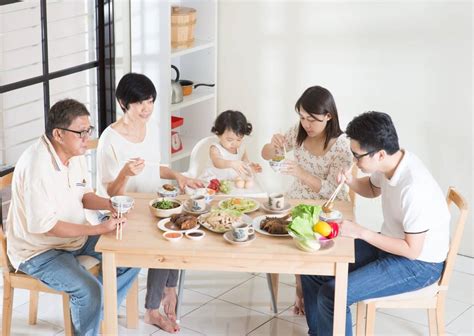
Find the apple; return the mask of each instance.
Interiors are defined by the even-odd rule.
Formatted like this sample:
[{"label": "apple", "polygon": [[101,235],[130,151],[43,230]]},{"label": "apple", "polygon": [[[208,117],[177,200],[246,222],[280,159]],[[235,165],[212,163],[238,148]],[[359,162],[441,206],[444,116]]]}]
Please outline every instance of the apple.
[{"label": "apple", "polygon": [[331,226],[331,230],[330,234],[326,236],[326,238],[331,239],[337,237],[339,232],[339,224],[337,222],[331,221],[327,223]]}]

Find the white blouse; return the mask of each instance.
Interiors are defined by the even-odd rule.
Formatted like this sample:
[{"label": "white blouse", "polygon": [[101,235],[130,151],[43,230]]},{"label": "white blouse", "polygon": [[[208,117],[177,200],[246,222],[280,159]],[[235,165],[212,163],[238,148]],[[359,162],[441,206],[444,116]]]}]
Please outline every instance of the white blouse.
[{"label": "white blouse", "polygon": [[[347,169],[351,166],[353,158],[350,148],[350,143],[345,134],[341,134],[334,143],[324,155],[318,156],[311,153],[306,149],[303,144],[299,147],[296,141],[298,132],[299,123],[288,131],[285,135],[285,146],[288,151],[294,150],[294,159],[300,166],[304,170],[312,175],[320,178],[323,183],[319,192],[314,191],[311,187],[303,183],[299,179],[295,179],[287,193],[287,197],[298,199],[328,199],[336,188],[338,184],[337,177],[342,168]],[[337,196],[337,200],[349,200],[348,189],[345,185]]]}]

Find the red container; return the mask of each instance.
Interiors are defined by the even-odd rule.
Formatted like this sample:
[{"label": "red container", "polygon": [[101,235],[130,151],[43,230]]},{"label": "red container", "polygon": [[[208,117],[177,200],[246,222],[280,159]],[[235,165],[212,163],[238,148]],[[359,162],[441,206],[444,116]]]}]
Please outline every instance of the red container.
[{"label": "red container", "polygon": [[181,117],[171,116],[171,129],[173,129],[182,126],[184,122],[184,118]]},{"label": "red container", "polygon": [[171,131],[171,153],[173,154],[178,152],[182,150],[183,149],[183,145],[180,137],[178,132],[175,131]]}]

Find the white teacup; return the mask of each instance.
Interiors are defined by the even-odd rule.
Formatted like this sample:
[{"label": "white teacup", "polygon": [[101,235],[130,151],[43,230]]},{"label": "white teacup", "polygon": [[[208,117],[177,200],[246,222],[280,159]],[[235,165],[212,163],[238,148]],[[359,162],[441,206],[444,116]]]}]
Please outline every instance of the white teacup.
[{"label": "white teacup", "polygon": [[248,224],[243,223],[232,227],[232,236],[234,240],[235,241],[240,242],[248,240],[249,236],[255,233],[254,228]]},{"label": "white teacup", "polygon": [[284,209],[285,205],[284,195],[281,193],[273,193],[269,195],[268,201],[268,205],[270,209],[275,210],[280,210]]},{"label": "white teacup", "polygon": [[193,210],[199,211],[205,209],[206,205],[206,199],[204,195],[196,195],[192,197],[191,198],[191,205]]}]

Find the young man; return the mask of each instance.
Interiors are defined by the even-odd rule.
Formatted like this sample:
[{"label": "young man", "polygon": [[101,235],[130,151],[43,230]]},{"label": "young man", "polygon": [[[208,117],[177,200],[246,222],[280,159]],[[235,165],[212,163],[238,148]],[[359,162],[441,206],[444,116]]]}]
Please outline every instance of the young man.
[{"label": "young man", "polygon": [[[83,155],[87,149],[87,141],[93,129],[89,120],[89,113],[83,104],[71,99],[67,99],[58,102],[50,109],[47,120],[46,133],[23,153],[17,163],[13,178],[11,203],[6,225],[8,244],[8,256],[13,267],[40,280],[51,288],[69,293],[70,299],[71,315],[75,335],[98,335],[102,304],[102,283],[82,267],[75,258],[80,255],[89,255],[101,260],[101,254],[94,251],[99,235],[115,230],[118,223],[126,223],[126,218],[112,218],[93,227],[85,219],[84,209],[107,209],[113,211],[109,199],[98,196],[91,190],[86,160]],[[118,303],[123,299],[138,273],[140,269],[122,268],[117,270]]]},{"label": "young man", "polygon": [[[399,147],[397,133],[389,115],[378,112],[367,112],[353,119],[347,127],[346,133],[351,140],[351,149],[358,168],[371,176],[359,178],[352,178],[351,172],[342,172],[339,177],[353,190],[364,197],[373,198],[381,195],[384,221],[380,233],[372,231],[356,223],[344,220],[341,225],[341,235],[355,238],[355,263],[350,265],[349,270],[347,300],[346,335],[352,335],[352,324],[349,305],[367,299],[403,293],[423,288],[437,281],[441,275],[449,245],[449,224],[450,216],[443,192],[420,160],[413,154]],[[333,335],[334,281],[332,277],[303,275],[302,281],[306,314],[310,335]]]}]

